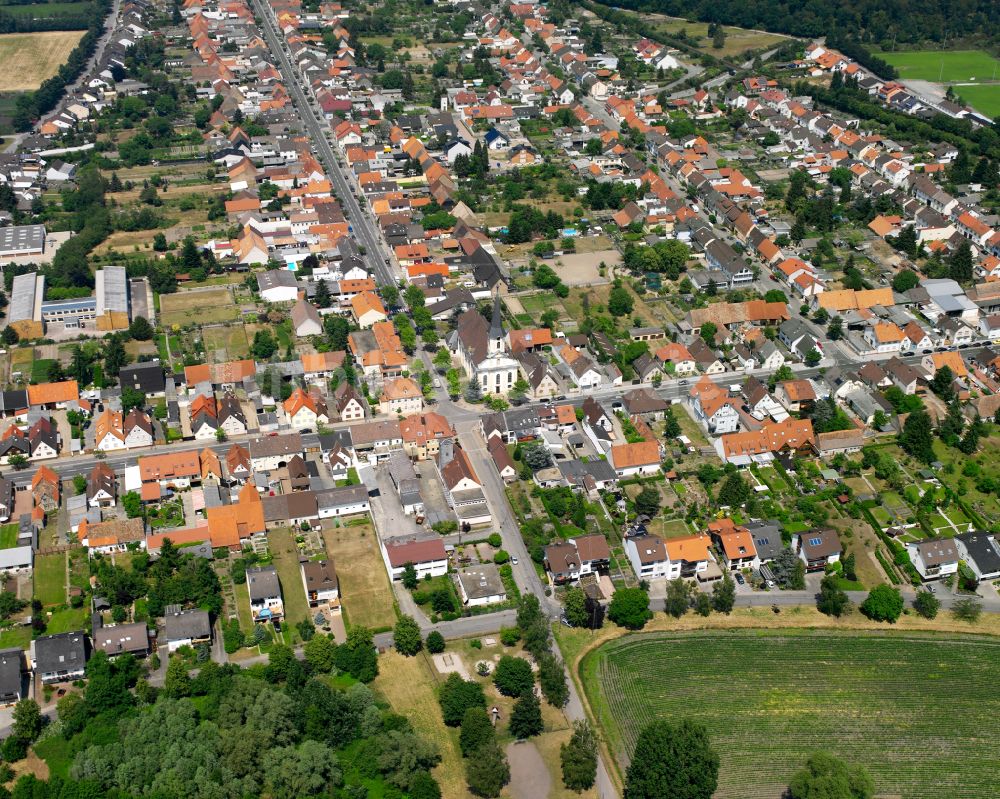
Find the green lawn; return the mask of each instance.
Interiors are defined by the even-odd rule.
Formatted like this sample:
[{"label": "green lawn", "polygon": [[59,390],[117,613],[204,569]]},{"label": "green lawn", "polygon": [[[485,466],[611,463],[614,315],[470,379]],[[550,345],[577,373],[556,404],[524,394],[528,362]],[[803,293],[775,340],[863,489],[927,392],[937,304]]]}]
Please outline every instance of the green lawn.
[{"label": "green lawn", "polygon": [[15,523],[3,525],[0,529],[0,549],[5,549],[13,547],[17,545],[19,528],[19,524]]},{"label": "green lawn", "polygon": [[597,719],[618,762],[624,766],[642,727],[657,717],[675,721],[686,716],[706,725],[721,762],[716,799],[771,799],[778,796],[811,752],[823,749],[850,762],[864,765],[874,778],[877,795],[939,799],[992,799],[996,794],[995,763],[986,753],[993,750],[995,719],[1000,709],[1000,695],[980,688],[995,681],[1000,642],[992,638],[918,634],[735,630],[722,632],[640,634],[616,639],[588,654],[581,663],[581,675]]},{"label": "green lawn", "polygon": [[66,553],[43,555],[35,558],[33,575],[34,579],[34,596],[45,605],[60,605],[66,602]]},{"label": "green lawn", "polygon": [[49,371],[52,365],[57,362],[53,359],[39,359],[34,361],[32,365],[30,379],[32,383],[44,383],[49,381]]},{"label": "green lawn", "polygon": [[1000,84],[992,83],[993,84],[976,85],[964,84],[956,86],[955,90],[962,99],[978,111],[992,118],[1000,115]]},{"label": "green lawn", "polygon": [[46,634],[54,634],[81,630],[85,627],[89,615],[86,607],[79,608],[67,608],[53,612],[53,615],[48,619],[46,627]]},{"label": "green lawn", "polygon": [[309,610],[304,591],[299,564],[299,551],[295,541],[295,533],[287,528],[272,530],[269,534],[270,550],[273,556],[273,562],[278,574],[281,587],[285,618],[289,629],[294,629],[294,625],[309,617]]},{"label": "green lawn", "polygon": [[944,83],[993,80],[1000,76],[1000,62],[985,52],[977,50],[961,50],[959,51],[908,51],[879,53],[878,55],[896,68],[902,79],[913,79]]},{"label": "green lawn", "polygon": [[27,648],[32,638],[32,632],[31,627],[18,626],[6,629],[0,632],[0,648]]}]

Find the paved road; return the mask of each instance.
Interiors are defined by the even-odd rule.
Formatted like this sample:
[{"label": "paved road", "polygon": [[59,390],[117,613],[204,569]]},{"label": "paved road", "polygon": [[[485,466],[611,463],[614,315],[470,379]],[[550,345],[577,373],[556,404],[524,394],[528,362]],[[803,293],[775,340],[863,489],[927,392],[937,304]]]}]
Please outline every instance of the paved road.
[{"label": "paved road", "polygon": [[354,237],[364,246],[367,259],[379,284],[396,283],[396,275],[386,260],[392,261],[390,254],[367,207],[363,208],[351,191],[352,187],[342,170],[340,158],[327,139],[330,128],[329,123],[319,115],[309,100],[313,99],[302,82],[300,74],[294,67],[285,48],[285,41],[278,32],[272,7],[261,0],[250,0],[256,15],[262,22],[260,30],[278,66],[304,124],[313,141],[316,151],[335,187],[339,201],[347,213]]}]

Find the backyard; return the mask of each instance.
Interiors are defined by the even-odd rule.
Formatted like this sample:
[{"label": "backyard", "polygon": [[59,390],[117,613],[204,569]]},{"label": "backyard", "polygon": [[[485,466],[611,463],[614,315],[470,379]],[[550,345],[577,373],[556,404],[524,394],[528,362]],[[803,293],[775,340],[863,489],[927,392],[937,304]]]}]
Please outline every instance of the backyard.
[{"label": "backyard", "polygon": [[160,320],[163,327],[183,326],[187,324],[209,324],[232,321],[237,318],[238,312],[230,288],[215,288],[204,290],[192,291],[161,295]]},{"label": "backyard", "polygon": [[335,564],[340,584],[346,622],[375,629],[387,629],[396,623],[396,614],[392,591],[379,550],[377,538],[369,522],[325,530],[323,534],[328,555]]},{"label": "backyard", "polygon": [[34,596],[46,606],[63,604],[66,600],[66,591],[67,567],[66,553],[61,552],[52,554],[39,555],[35,558],[33,571],[34,587]]},{"label": "backyard", "polygon": [[617,759],[624,764],[642,726],[654,718],[690,717],[705,724],[721,760],[718,797],[776,797],[812,751],[822,749],[869,768],[879,795],[977,799],[993,796],[992,764],[981,754],[990,744],[992,721],[1000,707],[1000,700],[969,687],[992,681],[1000,645],[995,639],[913,633],[900,634],[844,633],[811,630],[764,631],[732,630],[725,632],[654,633],[624,636],[585,655],[579,669],[588,698]]}]

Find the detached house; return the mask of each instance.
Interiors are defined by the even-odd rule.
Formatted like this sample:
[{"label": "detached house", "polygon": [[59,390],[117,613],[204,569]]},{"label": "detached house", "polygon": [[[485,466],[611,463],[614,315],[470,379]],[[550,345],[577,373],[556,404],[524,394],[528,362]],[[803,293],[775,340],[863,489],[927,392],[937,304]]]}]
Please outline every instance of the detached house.
[{"label": "detached house", "polygon": [[254,622],[280,620],[283,616],[283,604],[280,583],[275,566],[248,567],[246,575],[252,613]]},{"label": "detached house", "polygon": [[793,536],[792,546],[806,566],[806,571],[823,571],[827,566],[840,560],[842,548],[839,538],[835,530],[831,529],[820,529],[807,531]]},{"label": "detached house", "polygon": [[609,459],[618,477],[629,477],[635,475],[648,476],[660,472],[661,458],[659,444],[655,441],[641,441],[641,442],[612,445]]},{"label": "detached house", "polygon": [[956,543],[953,539],[931,539],[907,544],[906,549],[914,566],[924,581],[939,579],[957,573],[960,555]]}]

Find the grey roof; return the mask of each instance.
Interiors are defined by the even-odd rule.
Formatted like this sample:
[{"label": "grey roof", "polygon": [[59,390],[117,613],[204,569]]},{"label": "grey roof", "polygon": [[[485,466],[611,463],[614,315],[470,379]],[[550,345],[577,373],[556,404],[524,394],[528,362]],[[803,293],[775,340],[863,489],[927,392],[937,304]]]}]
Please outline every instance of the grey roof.
[{"label": "grey roof", "polygon": [[84,668],[86,661],[86,637],[83,631],[75,631],[40,637],[34,641],[34,651],[35,671],[40,674],[62,671],[73,671]]},{"label": "grey roof", "polygon": [[7,313],[9,323],[33,319],[36,303],[40,306],[41,296],[38,292],[44,289],[44,278],[38,282],[38,272],[30,272],[14,276],[10,301]]},{"label": "grey roof", "polygon": [[128,279],[125,266],[107,266],[95,273],[96,312],[99,316],[106,312],[128,313],[129,307]]},{"label": "grey roof", "polygon": [[616,474],[614,469],[608,461],[601,459],[596,459],[585,461],[578,459],[557,461],[556,465],[563,477],[571,484],[582,484],[585,477],[589,476],[599,482],[610,482],[616,480]]},{"label": "grey roof", "polygon": [[294,273],[289,270],[282,270],[274,269],[258,273],[257,278],[258,286],[260,291],[264,291],[272,288],[285,287],[295,287],[297,283]]},{"label": "grey roof", "polygon": [[363,485],[347,486],[325,489],[315,492],[315,496],[319,509],[340,507],[354,505],[368,501],[369,496],[367,486]]},{"label": "grey roof", "polygon": [[132,623],[102,627],[94,631],[93,636],[95,648],[112,656],[128,652],[145,652],[149,647],[149,638],[147,625],[143,623]]},{"label": "grey roof", "polygon": [[246,573],[250,599],[262,599],[281,596],[281,589],[276,569],[273,565],[247,568]]},{"label": "grey roof", "polygon": [[119,375],[119,385],[123,388],[127,386],[137,389],[147,394],[152,393],[162,393],[165,389],[165,378],[163,369],[159,361],[154,361],[132,364],[122,368]]},{"label": "grey roof", "polygon": [[32,251],[41,249],[44,245],[46,234],[44,225],[37,224],[35,225],[23,225],[0,228],[0,252],[9,253],[20,251]]},{"label": "grey roof", "polygon": [[762,562],[774,559],[785,547],[778,524],[770,521],[752,521],[744,525],[745,529],[751,534],[759,557]]},{"label": "grey roof", "polygon": [[208,612],[200,609],[194,609],[165,614],[165,637],[167,641],[173,641],[189,639],[208,638],[211,634],[211,624]]},{"label": "grey roof", "polygon": [[271,457],[298,454],[302,454],[302,441],[299,433],[295,432],[281,435],[258,437],[250,442],[249,447],[251,458]]},{"label": "grey roof", "polygon": [[986,575],[1000,572],[1000,548],[994,536],[984,532],[977,531],[958,535],[955,539],[962,543],[968,553],[968,557],[975,563],[981,574]]},{"label": "grey roof", "polygon": [[488,563],[477,566],[472,566],[461,569],[457,572],[457,578],[460,582],[465,593],[470,599],[479,599],[494,596],[504,596],[506,592],[497,567],[495,564]]},{"label": "grey roof", "polygon": [[12,696],[20,693],[22,685],[23,651],[18,648],[0,650],[0,697]]}]

